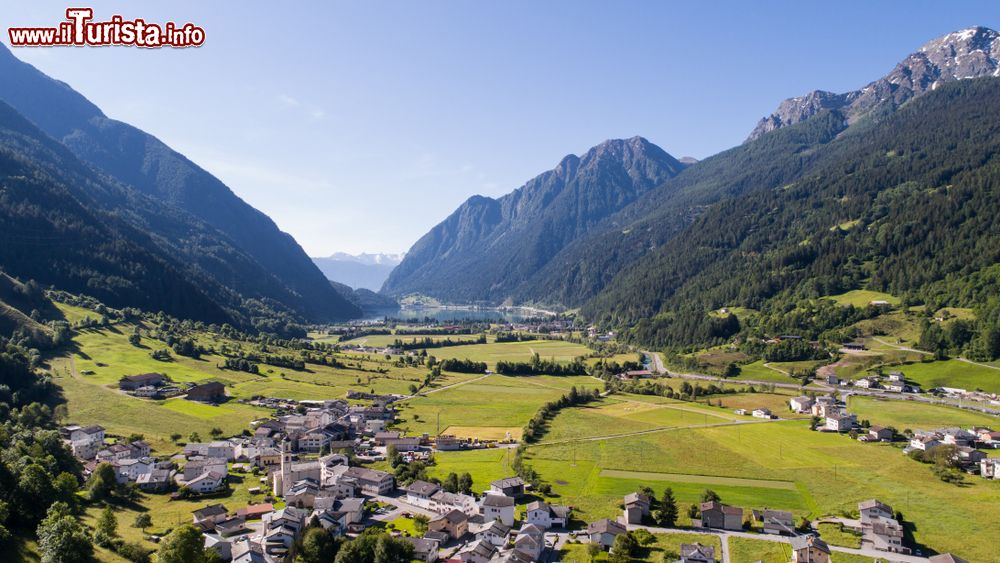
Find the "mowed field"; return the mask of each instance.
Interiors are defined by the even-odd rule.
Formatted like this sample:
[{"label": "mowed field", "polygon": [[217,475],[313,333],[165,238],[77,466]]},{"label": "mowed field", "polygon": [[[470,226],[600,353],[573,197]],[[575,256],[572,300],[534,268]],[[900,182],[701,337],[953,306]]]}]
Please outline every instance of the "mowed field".
[{"label": "mowed field", "polygon": [[537,341],[498,343],[490,343],[483,345],[464,345],[430,349],[428,353],[440,359],[450,358],[461,359],[468,359],[485,362],[492,368],[500,361],[529,361],[536,352],[542,359],[549,359],[561,362],[569,362],[580,356],[589,356],[592,351],[585,346],[569,342],[554,340],[539,340]]},{"label": "mowed field", "polygon": [[910,380],[920,384],[923,389],[927,390],[937,387],[949,387],[960,388],[972,391],[979,389],[991,393],[1000,393],[1000,369],[993,367],[988,367],[953,359],[944,361],[920,362],[885,368],[885,371],[901,371]]},{"label": "mowed field", "polygon": [[[720,494],[724,502],[743,507],[785,509],[809,518],[855,510],[859,501],[877,497],[903,512],[907,521],[913,521],[915,540],[939,551],[952,551],[969,559],[987,561],[994,556],[990,542],[970,546],[956,530],[974,530],[983,537],[1000,538],[1000,524],[990,515],[1000,509],[1000,484],[971,477],[962,488],[942,482],[927,467],[904,456],[899,448],[881,444],[862,444],[847,437],[808,431],[808,421],[791,420],[765,423],[677,429],[603,440],[581,439],[576,441],[529,447],[529,462],[553,488],[560,501],[576,506],[583,520],[618,516],[621,496],[646,485],[658,492],[670,485],[682,506],[696,502],[704,489],[711,488]],[[560,415],[552,422],[552,432],[572,433],[560,426],[580,421]]]},{"label": "mowed field", "polygon": [[[449,427],[461,427],[466,437],[493,438],[499,429],[522,428],[536,413],[540,406],[566,394],[573,385],[581,389],[602,387],[600,382],[588,376],[556,377],[511,377],[494,374],[478,378],[467,383],[416,397],[400,404],[402,421],[399,428],[413,434],[427,433],[435,435]],[[474,432],[476,427],[484,428],[482,432]]]},{"label": "mowed field", "polygon": [[849,398],[848,408],[849,412],[856,414],[860,420],[868,419],[873,425],[892,426],[901,432],[906,429],[917,430],[934,430],[938,428],[960,426],[964,428],[979,426],[1000,428],[1000,418],[947,406],[927,404],[915,401],[892,401],[860,396],[853,396]]}]

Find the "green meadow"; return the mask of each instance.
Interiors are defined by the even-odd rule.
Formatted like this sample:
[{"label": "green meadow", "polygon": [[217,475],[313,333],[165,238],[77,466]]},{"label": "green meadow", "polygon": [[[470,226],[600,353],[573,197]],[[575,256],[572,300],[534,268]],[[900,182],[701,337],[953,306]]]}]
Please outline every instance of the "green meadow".
[{"label": "green meadow", "polygon": [[859,420],[868,419],[872,424],[895,427],[900,432],[905,429],[918,430],[930,430],[951,426],[969,427],[973,426],[1000,427],[1000,420],[995,417],[953,407],[929,404],[912,401],[881,400],[871,397],[853,396],[849,400],[848,411],[857,415]]}]

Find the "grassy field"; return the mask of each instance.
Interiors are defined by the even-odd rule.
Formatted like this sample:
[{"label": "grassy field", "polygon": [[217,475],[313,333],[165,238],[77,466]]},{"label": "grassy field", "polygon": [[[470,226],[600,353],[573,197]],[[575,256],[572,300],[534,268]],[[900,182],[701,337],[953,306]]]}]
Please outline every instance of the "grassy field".
[{"label": "grassy field", "polygon": [[918,430],[930,430],[950,426],[960,426],[964,427],[977,426],[1000,427],[1000,419],[987,415],[946,406],[925,404],[914,401],[889,401],[853,395],[849,400],[848,407],[849,412],[856,414],[859,419],[867,419],[873,424],[895,427],[899,432],[905,429]]},{"label": "grassy field", "polygon": [[512,476],[513,472],[510,466],[514,453],[510,448],[491,448],[478,450],[443,452],[435,452],[435,465],[428,468],[429,476],[443,479],[451,472],[458,474],[469,472],[473,479],[473,490],[482,491],[489,488],[489,483],[495,480]]},{"label": "grassy field", "polygon": [[874,291],[864,290],[854,290],[838,295],[828,297],[843,306],[850,305],[857,307],[864,307],[868,305],[873,301],[885,301],[894,306],[898,306],[900,302],[899,298],[889,294]]},{"label": "grassy field", "polygon": [[552,385],[544,379],[532,377],[509,377],[494,374],[480,380],[411,399],[401,404],[403,422],[398,427],[412,433],[427,433],[434,435],[450,426],[469,427],[486,427],[486,432],[493,432],[495,428],[522,427],[537,411],[542,404],[560,398],[573,383],[578,387],[598,387],[596,380],[587,376],[552,378],[560,380],[561,386]]},{"label": "grassy field", "polygon": [[558,415],[558,423],[554,424],[542,441],[548,442],[578,438],[647,431],[660,428],[673,428],[724,422],[728,419],[691,409],[685,409],[682,404],[660,404],[612,399],[606,399],[581,407],[566,410]]},{"label": "grassy field", "polygon": [[[560,501],[575,506],[583,520],[617,516],[622,495],[648,485],[658,492],[670,485],[683,508],[695,501],[705,488],[713,488],[725,502],[746,508],[773,508],[790,510],[797,515],[813,518],[856,510],[858,501],[877,497],[902,511],[914,524],[916,541],[940,551],[952,551],[971,560],[988,560],[992,555],[987,545],[972,545],[952,530],[961,529],[975,530],[987,537],[1000,537],[1000,525],[989,515],[1000,508],[1000,483],[971,478],[962,488],[939,481],[927,468],[902,455],[897,447],[863,444],[843,436],[810,432],[806,421],[781,422],[684,429],[599,441],[581,441],[528,448],[528,461],[552,486]],[[794,482],[794,489],[727,484],[744,482],[717,478]],[[562,414],[553,421],[553,432],[561,425]],[[754,556],[746,561],[755,561],[762,556]]]},{"label": "grassy field", "polygon": [[732,379],[735,381],[747,380],[756,381],[763,381],[781,383],[791,383],[796,384],[801,382],[787,374],[788,370],[780,369],[777,364],[768,364],[773,365],[778,369],[774,369],[764,366],[764,360],[758,360],[745,365],[740,366],[740,374]]},{"label": "grassy field", "polygon": [[943,361],[920,362],[898,366],[887,367],[884,371],[901,371],[906,375],[907,379],[920,384],[923,389],[928,390],[940,386],[962,388],[972,391],[979,389],[992,393],[1000,393],[1000,369],[989,368],[958,360],[947,360]]},{"label": "grassy field", "polygon": [[[125,541],[140,543],[149,549],[155,549],[156,544],[143,539],[143,531],[131,526],[139,513],[148,513],[152,519],[152,526],[145,530],[145,534],[162,534],[179,525],[192,522],[192,512],[212,504],[221,503],[231,512],[250,504],[262,502],[262,495],[251,495],[247,489],[260,485],[257,477],[251,474],[230,474],[231,491],[228,495],[209,499],[195,500],[170,500],[169,494],[143,494],[137,503],[114,504],[119,534]],[[83,518],[83,522],[93,527],[103,507],[94,505],[88,508]],[[100,561],[126,561],[113,553],[103,550],[98,555]]]},{"label": "grassy field", "polygon": [[[391,346],[397,339],[407,343],[418,339],[422,341],[428,338],[434,341],[441,341],[449,339],[455,342],[474,342],[479,336],[474,334],[470,335],[465,334],[461,335],[422,335],[418,334],[394,335],[373,335],[365,336],[341,342],[343,344],[349,344],[366,346],[379,348]],[[439,348],[435,349],[429,349],[428,353],[440,357],[435,351],[442,349]]]},{"label": "grassy field", "polygon": [[[715,547],[717,557],[721,556],[721,543],[718,536],[710,534],[680,533],[670,533],[668,534],[654,534],[655,542],[648,546],[640,547],[633,557],[633,561],[643,561],[660,563],[662,561],[674,561],[679,557],[680,545],[684,543],[698,543]],[[559,560],[565,563],[591,563],[587,543],[569,543],[560,551]],[[602,552],[592,561],[607,561],[608,553]]]},{"label": "grassy field", "polygon": [[759,560],[765,563],[787,563],[791,558],[791,548],[789,544],[763,540],[756,540],[739,537],[728,538],[728,544],[730,555],[730,562],[735,563],[752,563]]},{"label": "grassy field", "polygon": [[592,351],[585,346],[569,342],[550,340],[537,341],[498,343],[489,343],[485,345],[476,345],[456,346],[432,349],[427,352],[440,359],[450,358],[465,359],[486,362],[492,369],[498,361],[529,361],[536,352],[541,358],[564,362],[569,362],[579,356],[588,356]]},{"label": "grassy field", "polygon": [[818,524],[818,529],[821,537],[827,544],[851,548],[861,548],[861,537],[858,533],[846,528],[840,524],[828,523]]}]

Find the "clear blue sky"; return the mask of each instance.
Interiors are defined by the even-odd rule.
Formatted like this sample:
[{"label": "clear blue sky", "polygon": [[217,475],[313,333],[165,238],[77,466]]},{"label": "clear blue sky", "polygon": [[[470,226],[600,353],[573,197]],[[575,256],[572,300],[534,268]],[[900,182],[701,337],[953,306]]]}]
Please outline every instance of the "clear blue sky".
[{"label": "clear blue sky", "polygon": [[15,49],[15,54],[82,92],[109,115],[151,132],[224,180],[237,194],[272,217],[314,256],[341,251],[402,251],[472,194],[500,196],[554,165],[567,153],[580,153],[605,139],[642,135],[674,155],[703,158],[741,142],[759,118],[771,112],[782,99],[817,89],[841,91],[857,88],[889,71],[895,63],[930,39],[972,25],[1000,26],[995,2],[822,2],[510,1],[289,2],[150,0],[71,2],[0,0],[4,42],[7,26],[46,25],[61,20],[66,6],[93,6],[98,20],[119,13],[128,18],[196,23],[206,28],[207,43],[199,49],[150,51],[131,48],[81,48]]}]

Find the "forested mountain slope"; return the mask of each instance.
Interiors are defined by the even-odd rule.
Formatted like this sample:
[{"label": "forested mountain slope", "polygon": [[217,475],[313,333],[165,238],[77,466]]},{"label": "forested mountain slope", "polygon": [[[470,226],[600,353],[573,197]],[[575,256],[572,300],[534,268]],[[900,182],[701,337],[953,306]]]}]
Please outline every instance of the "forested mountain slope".
[{"label": "forested mountain slope", "polygon": [[[720,201],[665,245],[628,268],[581,311],[589,318],[622,327],[637,325],[630,335],[638,342],[659,345],[701,344],[730,336],[739,326],[708,315],[714,308],[741,306],[760,310],[764,318],[790,312],[797,301],[865,287],[943,306],[985,307],[1000,296],[998,265],[1000,258],[1000,136],[1000,79],[985,78],[945,84],[884,118],[860,122],[823,147],[816,148],[804,173],[796,181]],[[832,326],[787,314],[788,330],[799,329],[810,337]],[[765,170],[772,165],[764,161],[757,165]]]},{"label": "forested mountain slope", "polygon": [[[187,258],[209,255],[199,266],[220,283],[252,298],[275,303],[279,309],[287,309],[308,320],[327,320],[353,317],[360,311],[338,294],[290,235],[280,231],[270,218],[241,200],[219,180],[152,136],[132,126],[106,117],[95,105],[63,83],[52,79],[14,57],[6,47],[0,45],[0,97],[50,136],[66,146],[80,159],[122,183],[146,195],[163,210],[163,217],[155,218],[150,210],[136,227],[175,247],[188,249]],[[128,216],[128,205],[118,210]],[[201,231],[197,236],[189,236],[192,230]]]},{"label": "forested mountain slope", "polygon": [[416,243],[383,285],[383,292],[393,295],[420,293],[446,301],[499,303],[507,299],[564,247],[590,232],[600,222],[683,169],[684,165],[645,139],[637,137],[627,140],[611,140],[596,146],[580,157],[573,155],[565,157],[556,168],[537,176],[515,191],[498,199],[474,196]]}]

